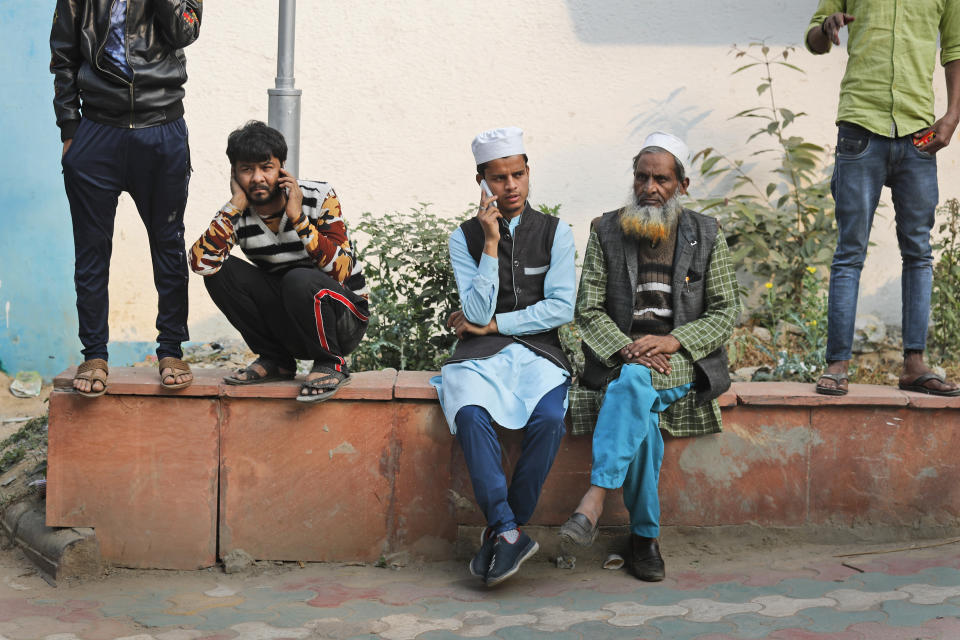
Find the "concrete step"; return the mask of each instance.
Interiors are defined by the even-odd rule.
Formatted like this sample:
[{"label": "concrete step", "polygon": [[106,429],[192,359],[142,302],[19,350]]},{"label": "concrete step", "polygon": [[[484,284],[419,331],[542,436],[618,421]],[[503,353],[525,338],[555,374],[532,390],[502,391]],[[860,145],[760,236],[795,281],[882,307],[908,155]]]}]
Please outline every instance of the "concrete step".
[{"label": "concrete step", "polygon": [[[210,566],[233,549],[242,549],[257,559],[320,561],[372,561],[397,550],[430,560],[456,557],[459,528],[482,526],[460,449],[448,432],[427,372],[378,371],[355,374],[355,381],[329,402],[307,406],[292,400],[299,385],[293,381],[236,387],[221,384],[225,370],[197,370],[197,383],[179,392],[162,391],[154,368],[112,368],[107,395],[93,400],[69,392],[72,369],[57,377],[51,398],[47,526],[95,528],[104,562],[131,567],[186,569]],[[738,383],[721,400],[725,433],[697,438],[668,438],[661,478],[662,523],[678,527],[763,527],[800,531],[877,529],[892,539],[908,534],[951,535],[960,525],[960,469],[953,460],[960,447],[960,398],[936,398],[880,386],[852,385],[847,397],[815,395],[812,385],[785,383]],[[590,437],[566,437],[530,525],[556,527],[568,517],[589,484]],[[600,524],[616,528],[628,522],[619,495],[613,493]],[[521,433],[503,432],[505,466],[510,470],[519,455]]]}]

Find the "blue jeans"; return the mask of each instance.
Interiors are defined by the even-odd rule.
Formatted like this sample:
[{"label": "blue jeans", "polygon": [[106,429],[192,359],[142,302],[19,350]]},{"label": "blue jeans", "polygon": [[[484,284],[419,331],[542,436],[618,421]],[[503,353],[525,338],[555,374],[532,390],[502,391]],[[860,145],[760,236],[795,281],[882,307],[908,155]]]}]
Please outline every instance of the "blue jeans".
[{"label": "blue jeans", "polygon": [[623,487],[624,502],[629,512],[631,532],[641,537],[656,538],[659,534],[660,505],[658,494],[659,475],[664,453],[664,444],[659,428],[659,414],[688,392],[692,385],[688,384],[665,390],[653,389],[649,367],[637,364],[624,364],[619,376],[608,385],[598,417],[593,438],[591,484],[608,489]]},{"label": "blue jeans", "polygon": [[902,325],[904,350],[925,350],[929,318],[933,261],[930,240],[938,198],[937,168],[935,157],[917,150],[910,135],[893,138],[878,135],[856,126],[842,123],[838,126],[836,160],[831,187],[836,206],[838,241],[832,264],[829,288],[827,361],[851,360],[860,276],[866,255],[874,215],[883,185],[890,187],[894,206],[897,238],[902,260]]},{"label": "blue jeans", "polygon": [[456,414],[457,438],[462,447],[477,502],[495,535],[527,523],[535,510],[543,484],[557,454],[565,429],[564,418],[566,411],[564,404],[570,384],[568,379],[544,395],[536,406],[525,427],[520,455],[515,466],[509,491],[502,465],[500,444],[488,410],[476,405],[463,406]]}]

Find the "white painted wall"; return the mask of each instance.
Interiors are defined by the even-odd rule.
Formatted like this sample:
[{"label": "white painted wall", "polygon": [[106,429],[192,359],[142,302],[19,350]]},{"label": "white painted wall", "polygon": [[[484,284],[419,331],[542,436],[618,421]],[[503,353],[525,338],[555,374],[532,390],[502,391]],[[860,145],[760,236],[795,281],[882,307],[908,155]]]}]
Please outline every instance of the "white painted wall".
[{"label": "white painted wall", "polygon": [[[816,0],[746,0],[730,4],[713,0],[544,0],[468,2],[425,0],[391,3],[300,0],[297,4],[296,86],[303,90],[301,176],[329,181],[337,187],[348,222],[364,210],[380,213],[429,201],[438,212],[460,213],[478,196],[469,144],[475,132],[495,126],[518,125],[525,129],[532,170],[532,202],[562,204],[561,217],[572,224],[582,253],[591,218],[622,203],[630,183],[629,162],[647,132],[660,127],[684,135],[693,150],[711,146],[742,156],[749,123],[727,120],[735,112],[756,105],[756,75],[729,76],[737,64],[728,48],[764,37],[774,48],[799,44]],[[267,94],[275,76],[277,2],[222,0],[205,3],[201,39],[188,49],[187,115],[195,170],[186,219],[188,247],[229,195],[225,139],[229,132],[249,118],[266,119]],[[122,197],[111,282],[111,339],[153,340],[155,305],[146,237],[129,197]],[[837,94],[847,54],[842,49],[817,58],[800,48],[793,59],[807,71],[806,75],[785,74],[777,92],[782,106],[811,114],[793,129],[815,142],[834,144]],[[861,311],[880,312],[887,321],[899,322],[899,262],[890,207],[876,223],[862,289]],[[235,335],[208,298],[199,276],[191,276],[190,334],[195,341]],[[959,144],[940,155],[941,201],[957,194]],[[935,76],[938,113],[944,111],[945,95],[942,71]]]}]

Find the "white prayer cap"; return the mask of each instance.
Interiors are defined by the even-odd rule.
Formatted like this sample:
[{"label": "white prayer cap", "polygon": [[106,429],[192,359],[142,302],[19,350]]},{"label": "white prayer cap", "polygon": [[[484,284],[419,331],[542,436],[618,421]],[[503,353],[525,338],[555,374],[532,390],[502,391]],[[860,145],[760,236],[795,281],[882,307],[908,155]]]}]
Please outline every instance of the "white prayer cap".
[{"label": "white prayer cap", "polygon": [[519,127],[505,127],[485,131],[477,135],[474,139],[471,146],[476,165],[481,165],[492,160],[517,155],[525,154],[522,137],[524,133]]},{"label": "white prayer cap", "polygon": [[688,147],[681,139],[671,134],[657,131],[648,135],[644,142],[641,150],[651,147],[659,147],[668,151],[680,162],[683,167],[685,172],[689,170],[690,162],[690,155]]}]

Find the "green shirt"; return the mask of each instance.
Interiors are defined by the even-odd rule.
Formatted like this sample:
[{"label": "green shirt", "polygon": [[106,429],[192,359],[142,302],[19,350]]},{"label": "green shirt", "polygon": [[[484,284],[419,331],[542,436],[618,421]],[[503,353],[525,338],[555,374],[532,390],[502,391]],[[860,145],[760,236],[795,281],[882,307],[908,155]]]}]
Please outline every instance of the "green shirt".
[{"label": "green shirt", "polygon": [[960,58],[960,0],[821,0],[804,36],[813,28],[818,28],[827,17],[840,11],[854,16],[855,20],[848,25],[848,62],[841,86],[837,119],[859,125],[877,134],[889,137],[907,135],[928,127],[934,123],[934,101],[932,79],[935,63],[938,32],[941,40],[940,61],[944,65]]}]

